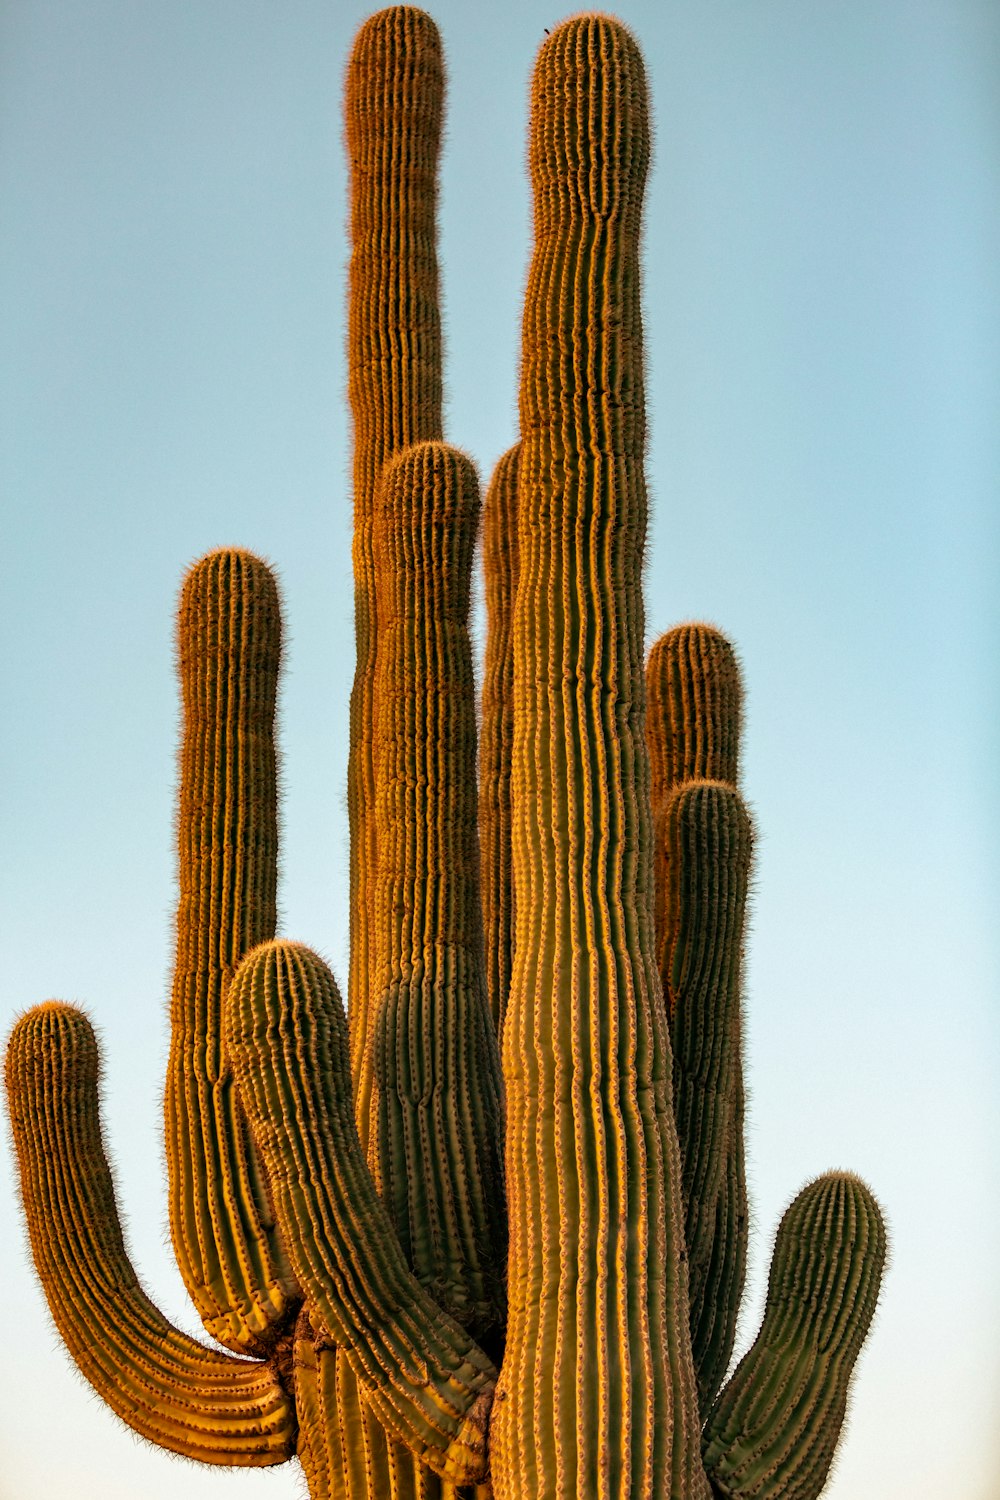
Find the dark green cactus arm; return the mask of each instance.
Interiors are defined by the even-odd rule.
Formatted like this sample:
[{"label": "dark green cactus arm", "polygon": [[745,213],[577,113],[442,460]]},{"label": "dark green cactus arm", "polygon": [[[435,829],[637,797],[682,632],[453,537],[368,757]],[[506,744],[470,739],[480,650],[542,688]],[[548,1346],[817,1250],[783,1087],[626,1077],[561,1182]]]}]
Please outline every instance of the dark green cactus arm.
[{"label": "dark green cactus arm", "polygon": [[227,1039],[243,1103],[270,1182],[277,1217],[296,1274],[307,1295],[311,1321],[343,1349],[368,1403],[384,1427],[437,1472],[459,1484],[478,1481],[486,1471],[485,1431],[497,1373],[469,1336],[430,1300],[406,1265],[387,1214],[378,1197],[360,1147],[351,1101],[347,1030],[336,982],[320,959],[299,945],[273,942],[250,953],[233,980],[227,1012]]},{"label": "dark green cactus arm", "polygon": [[479,498],[476,473],[469,459],[442,443],[422,443],[404,451],[384,466],[376,498],[375,547],[379,640],[375,698],[379,708],[376,821],[379,849],[376,913],[379,1004],[373,1042],[379,1093],[379,1147],[375,1177],[411,1267],[434,1300],[481,1341],[499,1336],[505,1317],[506,1222],[502,1162],[499,1060],[486,998],[476,828],[476,706],[468,617]]},{"label": "dark green cactus arm", "polygon": [[33,1257],[55,1323],[78,1367],[108,1405],[137,1433],[172,1451],[212,1464],[260,1466],[282,1463],[294,1452],[296,1428],[293,1406],[270,1367],[202,1347],[168,1323],[142,1291],[125,1250],[100,1131],[97,1042],[86,1015],[72,1006],[52,1001],[25,1014],[12,1030],[6,1057],[6,1087]]},{"label": "dark green cactus arm", "polygon": [[178,653],[183,705],[178,831],[180,889],[171,1018],[171,1043],[165,1087],[165,1127],[171,1231],[178,1266],[207,1331],[220,1342],[238,1350],[265,1351],[298,1293],[278,1239],[253,1149],[239,1115],[232,1074],[224,1053],[221,1012],[226,986],[245,950],[274,935],[277,857],[277,796],[273,730],[281,635],[277,586],[267,566],[251,553],[229,549],[208,554],[190,569],[183,583],[178,618]]},{"label": "dark green cactus arm", "polygon": [[377,996],[371,992],[372,971],[377,965],[373,934],[377,847],[375,827],[375,678],[378,624],[372,530],[376,482],[384,461],[413,442],[442,437],[441,341],[436,244],[436,175],[443,109],[444,71],[438,30],[429,16],[412,6],[395,6],[379,12],[359,28],[346,78],[346,132],[352,187],[348,383],[354,426],[354,540],[356,670],[351,699],[348,780],[351,912],[349,989],[352,1065],[359,1132],[369,1154],[374,1106],[370,1042]]},{"label": "dark green cactus arm", "polygon": [[640,211],[649,145],[644,71],[636,44],[619,22],[585,15],[561,25],[541,48],[533,82],[529,157],[534,191],[535,245],[524,308],[518,589],[514,617],[514,858],[517,899],[514,969],[503,1034],[510,1239],[508,1341],[490,1434],[497,1499],[671,1494],[677,1500],[707,1494],[688,1327],[680,1164],[671,1106],[669,1047],[654,953],[649,772],[644,736],[642,557],[646,515],[639,270]]},{"label": "dark green cactus arm", "polygon": [[[740,965],[751,851],[751,826],[741,798],[735,789],[720,782],[690,781],[673,791],[663,816],[669,902],[663,979],[670,1009],[674,1068],[674,1108],[682,1156],[692,1344],[701,1410],[706,1412],[718,1391],[731,1356],[742,1285],[735,1254],[740,1240],[730,1238],[729,1216],[738,1203],[731,1200],[733,1164],[742,1160]],[[728,1277],[716,1256],[715,1236],[721,1227],[732,1263]]]},{"label": "dark green cactus arm", "polygon": [[479,823],[482,870],[482,887],[488,992],[497,1037],[501,1035],[513,961],[514,929],[514,892],[511,843],[511,779],[513,736],[513,613],[518,574],[517,503],[520,443],[505,452],[497,463],[485,498],[483,530],[483,569],[487,618],[487,632],[482,691],[482,723],[480,753]]},{"label": "dark green cactus arm", "polygon": [[886,1236],[879,1207],[867,1186],[852,1174],[830,1173],[806,1187],[787,1210],[778,1229],[763,1323],[757,1338],[712,1409],[705,1428],[704,1460],[716,1495],[734,1500],[816,1500],[825,1483],[845,1415],[849,1380],[876,1307],[886,1252]]},{"label": "dark green cactus arm", "polygon": [[746,1269],[747,1215],[744,1159],[740,997],[742,947],[750,863],[751,827],[736,788],[742,695],[738,666],[731,644],[712,626],[694,623],[674,628],[654,642],[647,664],[648,711],[646,733],[650,754],[656,835],[656,927],[661,978],[671,1024],[675,1109],[684,1170],[691,1338],[702,1413],[712,1404],[731,1359]]}]

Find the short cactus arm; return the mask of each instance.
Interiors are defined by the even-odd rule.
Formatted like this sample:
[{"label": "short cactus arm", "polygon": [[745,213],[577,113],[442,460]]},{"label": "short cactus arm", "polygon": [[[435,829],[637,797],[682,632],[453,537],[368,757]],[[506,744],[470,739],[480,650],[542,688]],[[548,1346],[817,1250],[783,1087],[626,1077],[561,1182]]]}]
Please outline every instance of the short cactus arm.
[{"label": "short cactus arm", "polygon": [[764,1318],[758,1337],[709,1413],[704,1436],[704,1460],[715,1494],[728,1500],[816,1500],[826,1481],[845,1414],[849,1380],[875,1310],[886,1253],[886,1236],[878,1204],[865,1184],[849,1173],[830,1173],[807,1186],[786,1211],[776,1237]]},{"label": "short cactus arm", "polygon": [[438,29],[425,11],[402,5],[387,8],[366,20],[356,36],[346,74],[346,135],[351,181],[351,252],[349,276],[348,388],[354,427],[354,536],[356,668],[351,698],[348,803],[350,826],[350,951],[349,994],[352,1069],[359,1133],[368,1158],[375,1107],[370,1041],[378,996],[372,992],[373,968],[377,967],[375,899],[378,857],[375,823],[375,680],[378,627],[373,536],[375,489],[383,463],[402,447],[442,436],[442,358],[436,241],[436,178],[444,99],[444,66]]},{"label": "short cactus arm", "polygon": [[482,552],[487,616],[487,634],[483,675],[480,756],[479,821],[488,994],[497,1036],[501,1036],[513,962],[515,918],[511,839],[512,817],[511,790],[514,697],[512,624],[518,574],[517,505],[520,443],[506,451],[497,462],[487,493],[484,507]]},{"label": "short cactus arm", "polygon": [[433,1469],[456,1483],[474,1483],[486,1473],[486,1425],[497,1373],[469,1336],[434,1304],[409,1271],[362,1154],[352,1109],[346,1023],[335,981],[324,964],[300,944],[271,943],[248,955],[233,982],[227,1014],[227,1037],[243,1104],[268,1175],[276,1212],[294,1269],[307,1297],[310,1318],[343,1349],[367,1401],[383,1426]]},{"label": "short cactus arm", "polygon": [[6,1057],[6,1088],[33,1256],[56,1325],[79,1368],[107,1404],[136,1432],[162,1447],[211,1464],[263,1466],[284,1462],[295,1450],[296,1423],[293,1408],[279,1380],[266,1364],[242,1360],[201,1346],[171,1326],[143,1293],[125,1250],[100,1133],[97,1044],[87,1017],[74,1007],[53,1001],[29,1011],[13,1029]]},{"label": "short cactus arm", "polygon": [[180,889],[171,1015],[171,1042],[165,1086],[165,1127],[171,1233],[178,1266],[208,1333],[236,1351],[264,1352],[298,1293],[278,1239],[256,1158],[240,1116],[222,1034],[222,997],[243,952],[275,934],[277,807],[274,719],[280,649],[278,588],[266,564],[249,552],[226,548],[200,559],[184,578],[178,615],[178,656],[183,702],[178,831]]},{"label": "short cactus arm", "polygon": [[383,467],[376,498],[375,546],[379,639],[375,694],[379,709],[376,770],[378,1008],[373,1036],[379,1123],[375,1179],[416,1277],[438,1304],[480,1340],[500,1338],[505,1317],[506,1217],[503,1178],[499,1059],[486,996],[476,828],[476,704],[468,616],[479,497],[476,471],[468,458],[439,441],[404,449]]}]

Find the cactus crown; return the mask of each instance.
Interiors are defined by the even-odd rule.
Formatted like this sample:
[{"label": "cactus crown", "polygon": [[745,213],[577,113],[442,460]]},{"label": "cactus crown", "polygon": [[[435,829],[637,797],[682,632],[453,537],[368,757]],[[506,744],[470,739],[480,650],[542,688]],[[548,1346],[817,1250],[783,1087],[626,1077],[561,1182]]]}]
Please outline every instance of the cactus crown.
[{"label": "cactus crown", "polygon": [[85,1014],[57,1001],[34,1007],[14,1026],[5,1073],[32,1250],[57,1328],[84,1375],[125,1422],[158,1445],[208,1463],[250,1466],[300,1459],[313,1497],[624,1500],[630,1496],[811,1500],[822,1490],[844,1415],[847,1385],[876,1303],[886,1238],[874,1197],[852,1174],[828,1173],[798,1194],[778,1229],[763,1328],[728,1382],[746,1263],[740,972],[753,831],[737,785],[741,690],[733,647],[713,626],[682,625],[657,641],[645,665],[641,575],[646,519],[639,231],[650,135],[643,61],[633,36],[615,19],[587,13],[557,27],[540,50],[532,85],[529,160],[534,192],[534,245],[524,309],[519,442],[500,460],[486,495],[483,529],[489,628],[479,736],[467,615],[480,503],[473,463],[444,442],[434,203],[445,81],[438,30],[424,12],[401,5],[376,14],[358,31],[347,74],[347,141],[352,167],[349,393],[354,420],[354,549],[357,667],[350,708],[351,950],[347,1015],[333,974],[312,950],[276,938],[277,815],[273,712],[282,643],[278,591],[267,565],[248,552],[226,548],[196,562],[182,585],[178,632],[184,718],[178,827],[179,899],[165,1115],[172,1238],[183,1277],[214,1348],[174,1330],[143,1292],[127,1258],[99,1128],[97,1044]]}]

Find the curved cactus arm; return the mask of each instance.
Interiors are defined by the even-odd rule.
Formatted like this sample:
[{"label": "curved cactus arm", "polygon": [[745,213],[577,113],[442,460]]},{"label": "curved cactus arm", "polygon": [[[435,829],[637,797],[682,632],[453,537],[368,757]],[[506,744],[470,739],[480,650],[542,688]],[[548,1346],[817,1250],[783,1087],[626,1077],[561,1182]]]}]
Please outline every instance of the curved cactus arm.
[{"label": "curved cactus arm", "polygon": [[[737,790],[721,782],[690,781],[675,789],[662,816],[668,901],[663,976],[671,1018],[675,1114],[682,1159],[689,1274],[690,1322],[700,1409],[706,1412],[718,1391],[732,1354],[732,1343],[721,1335],[727,1326],[734,1338],[742,1283],[729,1234],[730,1197],[734,1162],[742,1160],[740,966],[751,851],[751,824]],[[732,1263],[728,1277],[716,1256],[715,1236],[720,1229]]]},{"label": "curved cactus arm", "polygon": [[517,505],[520,447],[518,442],[499,458],[486,494],[483,522],[483,565],[487,626],[481,705],[479,812],[483,914],[489,1000],[497,1036],[501,1037],[513,962],[515,918],[511,839],[512,823],[511,784],[513,737],[513,612],[518,578]]},{"label": "curved cactus arm", "polygon": [[298,1293],[278,1238],[256,1157],[239,1114],[233,1079],[223,1045],[222,1006],[227,984],[245,950],[274,935],[277,861],[277,803],[274,722],[281,631],[277,585],[268,567],[252,553],[228,548],[208,554],[187,571],[178,611],[178,660],[183,702],[178,824],[179,884],[170,1046],[164,1096],[165,1132],[171,1233],[178,1267],[208,1333],[235,1350],[266,1354]]},{"label": "curved cactus arm", "polygon": [[16,1023],[8,1044],[5,1073],[9,1110],[34,1261],[54,1320],[78,1367],[104,1400],[130,1428],[164,1448],[213,1465],[264,1466],[283,1462],[295,1452],[296,1423],[293,1408],[277,1376],[266,1364],[243,1360],[203,1347],[170,1325],[143,1293],[125,1250],[100,1131],[97,1042],[87,1017],[73,1006],[52,1001],[31,1010]]},{"label": "curved cactus arm", "polygon": [[373,1038],[379,1121],[375,1179],[412,1270],[434,1301],[482,1342],[499,1343],[505,1318],[506,1213],[503,1178],[499,1059],[486,997],[476,824],[476,703],[468,619],[479,496],[476,472],[469,458],[440,442],[425,442],[402,451],[383,466],[376,499],[375,548],[378,611],[376,814],[379,850],[376,910],[379,1002]]},{"label": "curved cactus arm", "polygon": [[654,642],[646,667],[648,710],[646,726],[656,838],[656,929],[661,980],[669,1014],[673,1055],[674,1104],[683,1163],[692,1347],[702,1413],[710,1408],[731,1360],[746,1269],[747,1215],[743,1134],[743,1093],[740,1001],[742,950],[751,856],[751,824],[736,788],[742,699],[738,662],[730,642],[711,625],[691,623],[675,627]]},{"label": "curved cactus arm", "polygon": [[517,900],[514,967],[503,1032],[510,1240],[508,1336],[491,1433],[497,1499],[669,1494],[683,1500],[707,1493],[688,1329],[679,1153],[671,1108],[669,1046],[654,952],[648,762],[644,739],[642,556],[646,518],[639,256],[640,213],[649,146],[644,69],[633,37],[612,18],[584,14],[556,28],[541,48],[532,83],[530,155],[536,237],[525,302],[522,361],[518,587],[514,615],[513,845]]},{"label": "curved cactus arm", "polygon": [[875,1310],[886,1253],[886,1235],[878,1204],[865,1184],[852,1174],[830,1173],[807,1185],[784,1214],[776,1238],[763,1323],[755,1342],[720,1395],[706,1422],[703,1459],[716,1495],[737,1500],[815,1500],[825,1483],[844,1418],[850,1377]]},{"label": "curved cactus arm", "polygon": [[408,1269],[386,1211],[378,1197],[361,1150],[352,1109],[347,1030],[336,982],[322,961],[301,945],[275,942],[249,953],[233,980],[227,1010],[227,1037],[242,1101],[270,1183],[276,1214],[312,1318],[343,1351],[368,1403],[384,1427],[432,1469],[457,1483],[477,1482],[487,1469],[485,1432],[497,1374],[486,1357],[462,1329],[435,1306]]},{"label": "curved cactus arm", "polygon": [[377,479],[385,460],[402,447],[442,436],[442,359],[436,240],[436,179],[444,100],[444,68],[439,31],[427,13],[410,6],[393,6],[367,19],[357,33],[346,73],[346,135],[351,181],[351,253],[349,273],[348,387],[354,427],[354,536],[356,668],[351,698],[348,803],[350,826],[350,951],[349,994],[352,1073],[359,1134],[370,1160],[376,1107],[370,1047],[377,996],[371,986],[376,966],[374,909],[378,859],[375,819],[375,679],[378,624],[372,527]]}]

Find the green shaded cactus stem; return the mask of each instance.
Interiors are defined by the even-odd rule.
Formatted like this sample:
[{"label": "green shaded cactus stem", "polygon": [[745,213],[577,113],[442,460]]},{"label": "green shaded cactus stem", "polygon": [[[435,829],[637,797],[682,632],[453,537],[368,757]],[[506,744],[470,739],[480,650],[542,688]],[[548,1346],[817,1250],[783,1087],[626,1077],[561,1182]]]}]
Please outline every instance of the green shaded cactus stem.
[{"label": "green shaded cactus stem", "polygon": [[361,26],[347,71],[347,137],[352,183],[348,384],[354,421],[354,561],[357,658],[350,722],[351,940],[348,1016],[326,963],[305,946],[275,938],[278,818],[273,724],[282,636],[276,583],[261,558],[230,548],[191,567],[180,595],[178,650],[183,708],[178,829],[179,901],[165,1112],[171,1231],[180,1270],[214,1348],[172,1328],[143,1293],[126,1254],[99,1128],[97,1042],[82,1011],[51,1001],[22,1016],[9,1039],[5,1079],[33,1256],[55,1323],[78,1366],[109,1406],[143,1438],[202,1462],[260,1467],[298,1456],[315,1500],[817,1500],[844,1420],[848,1383],[878,1298],[886,1236],[873,1195],[852,1173],[827,1173],[798,1194],[779,1226],[762,1329],[728,1381],[747,1258],[741,967],[753,832],[738,786],[741,685],[732,645],[710,625],[682,625],[656,641],[645,668],[641,580],[646,521],[639,233],[650,137],[644,68],[635,40],[617,20],[585,13],[556,28],[541,49],[532,82],[530,144],[535,236],[524,310],[519,441],[500,460],[486,499],[483,546],[488,621],[479,791],[469,606],[479,500],[471,461],[443,442],[435,205],[445,77],[437,28],[421,10],[397,5]]}]

